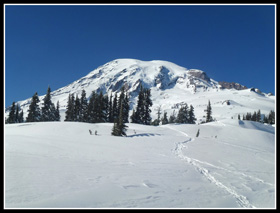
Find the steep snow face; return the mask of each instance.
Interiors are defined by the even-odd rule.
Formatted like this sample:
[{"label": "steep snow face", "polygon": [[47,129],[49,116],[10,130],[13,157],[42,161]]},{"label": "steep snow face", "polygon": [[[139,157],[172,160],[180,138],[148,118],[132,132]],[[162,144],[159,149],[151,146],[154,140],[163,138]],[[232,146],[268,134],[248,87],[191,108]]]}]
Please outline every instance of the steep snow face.
[{"label": "steep snow face", "polygon": [[[260,109],[263,114],[268,114],[270,110],[274,110],[275,97],[264,94],[258,94],[254,91],[246,90],[238,91],[234,89],[222,89],[218,82],[212,79],[203,71],[195,69],[189,69],[182,67],[170,62],[158,60],[148,61],[144,61],[133,59],[117,59],[103,65],[92,71],[87,75],[72,83],[64,87],[52,92],[52,100],[55,104],[59,99],[61,114],[61,120],[64,120],[64,113],[67,105],[68,95],[73,93],[81,96],[82,90],[85,90],[88,99],[93,91],[106,93],[109,95],[119,91],[122,86],[126,86],[125,87],[130,96],[131,110],[135,107],[140,86],[140,82],[146,88],[150,88],[153,100],[152,117],[156,118],[156,110],[160,105],[163,113],[165,109],[169,115],[183,103],[193,104],[198,118],[204,116],[204,110],[209,100],[214,103],[213,115],[217,118],[225,118],[236,117],[238,113],[243,114],[247,112],[252,112]],[[27,115],[27,111],[31,98],[23,101],[18,102],[21,106],[24,112],[25,118]],[[222,104],[225,100],[230,100],[235,105],[227,106]],[[41,103],[44,96],[40,96]]]}]

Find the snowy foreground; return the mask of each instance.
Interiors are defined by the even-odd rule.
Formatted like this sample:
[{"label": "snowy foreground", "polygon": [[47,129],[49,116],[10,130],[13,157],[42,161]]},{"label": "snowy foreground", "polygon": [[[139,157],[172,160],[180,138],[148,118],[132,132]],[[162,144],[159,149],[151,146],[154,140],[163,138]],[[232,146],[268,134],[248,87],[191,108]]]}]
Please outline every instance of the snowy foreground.
[{"label": "snowy foreground", "polygon": [[[275,132],[274,127],[248,121],[226,120],[200,125],[165,125],[157,127],[129,124],[128,137],[115,137],[111,135],[112,124],[94,124],[67,122],[57,122],[13,124],[5,125],[5,208],[12,208],[275,208]],[[93,133],[97,130],[98,135],[89,135],[89,128]],[[195,137],[199,128],[199,137]]]}]

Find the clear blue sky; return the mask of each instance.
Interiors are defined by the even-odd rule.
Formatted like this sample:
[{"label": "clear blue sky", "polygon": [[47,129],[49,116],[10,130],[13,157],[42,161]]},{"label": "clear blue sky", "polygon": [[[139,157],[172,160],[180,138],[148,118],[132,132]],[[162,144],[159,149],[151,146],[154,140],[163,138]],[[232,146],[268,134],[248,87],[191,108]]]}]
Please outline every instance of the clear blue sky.
[{"label": "clear blue sky", "polygon": [[210,78],[219,81],[237,82],[250,87],[256,87],[265,92],[275,92],[275,10],[274,5],[245,5],[223,6],[219,5],[203,6],[184,5],[158,6],[105,6],[90,5],[86,6],[65,6],[5,5],[5,93],[6,107],[14,101],[19,101],[31,97],[36,91],[40,95],[44,95],[49,84],[53,91],[70,83],[84,76],[99,66],[118,58],[132,58],[142,60],[166,60],[187,68],[201,69],[207,73]]}]

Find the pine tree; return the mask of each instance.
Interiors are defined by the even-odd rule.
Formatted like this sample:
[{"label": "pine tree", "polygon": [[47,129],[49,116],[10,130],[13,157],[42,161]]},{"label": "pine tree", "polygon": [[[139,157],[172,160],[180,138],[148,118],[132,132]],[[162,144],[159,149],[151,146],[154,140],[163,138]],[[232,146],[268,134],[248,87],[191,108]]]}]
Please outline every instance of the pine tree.
[{"label": "pine tree", "polygon": [[119,117],[118,127],[120,136],[126,136],[127,126],[125,125],[123,115],[124,117],[124,111],[123,104],[121,104],[121,107]]},{"label": "pine tree", "polygon": [[268,116],[268,123],[271,124],[275,124],[275,111],[273,110],[271,110]]},{"label": "pine tree", "polygon": [[74,102],[75,98],[74,100],[74,94],[69,94],[68,99],[68,101],[65,114],[66,115],[65,117],[65,121],[74,121],[74,106],[75,102],[74,104],[75,100]]},{"label": "pine tree", "polygon": [[175,123],[176,121],[176,117],[177,117],[174,109],[173,112],[170,116],[169,119],[169,123]]},{"label": "pine tree", "polygon": [[257,115],[255,111],[254,112],[251,118],[252,121],[256,121],[257,117]]},{"label": "pine tree", "polygon": [[102,90],[99,94],[99,96],[97,93],[96,98],[96,100],[94,106],[94,110],[96,115],[95,119],[96,117],[96,122],[99,123],[103,122],[103,108],[104,110],[103,101],[103,95]]},{"label": "pine tree", "polygon": [[15,119],[15,123],[19,123],[19,115],[20,107],[18,103],[16,106]]},{"label": "pine tree", "polygon": [[195,124],[195,122],[197,119],[195,117],[194,112],[194,108],[191,104],[190,106],[189,115],[189,123],[191,124]]},{"label": "pine tree", "polygon": [[26,120],[26,122],[37,122],[41,120],[41,112],[39,106],[39,100],[37,92],[36,92],[33,96],[31,100],[31,102],[29,106],[28,113]]},{"label": "pine tree", "polygon": [[156,115],[157,113],[157,119],[155,119],[152,123],[152,125],[157,126],[160,124],[161,118],[160,120],[161,114],[161,105],[156,109],[157,111]]},{"label": "pine tree", "polygon": [[13,102],[10,110],[9,115],[7,119],[7,123],[15,123],[16,121],[16,107],[15,102]]},{"label": "pine tree", "polygon": [[128,123],[129,121],[129,108],[130,110],[129,99],[128,94],[126,93],[124,98],[123,105],[123,117],[124,123]]},{"label": "pine tree", "polygon": [[164,113],[163,117],[161,121],[162,121],[162,125],[168,124],[167,112],[164,112]]},{"label": "pine tree", "polygon": [[96,94],[95,91],[92,91],[89,101],[88,106],[87,115],[88,117],[87,122],[91,123],[95,123],[96,122],[95,119],[96,116],[94,106],[96,98]]},{"label": "pine tree", "polygon": [[247,112],[246,116],[246,120],[252,120],[252,116],[251,113]]},{"label": "pine tree", "polygon": [[104,96],[103,94],[102,103],[103,101],[102,108],[103,106],[102,118],[103,122],[109,122],[109,100],[107,94],[105,94]]},{"label": "pine tree", "polygon": [[140,90],[138,96],[137,104],[136,109],[134,116],[135,123],[142,124],[144,124],[143,120],[144,116],[144,90],[142,86],[142,84],[140,84]]},{"label": "pine tree", "polygon": [[208,104],[206,111],[206,122],[210,122],[213,121],[212,114],[212,109],[211,104],[209,99]]},{"label": "pine tree", "polygon": [[51,92],[50,85],[47,90],[47,92],[43,100],[43,105],[41,111],[42,115],[41,116],[41,121],[53,121],[55,120],[54,109],[55,109],[54,105],[51,100]]},{"label": "pine tree", "polygon": [[261,122],[261,112],[262,111],[258,110],[256,116],[256,120],[257,122]]},{"label": "pine tree", "polygon": [[126,133],[127,127],[124,122],[123,115],[123,104],[121,104],[120,112],[119,117],[115,119],[114,124],[112,131],[112,133],[111,134],[115,136],[126,136]]},{"label": "pine tree", "polygon": [[108,112],[108,122],[113,123],[114,122],[113,111],[113,102],[112,97],[113,99],[112,94],[113,93],[111,93],[109,101]]},{"label": "pine tree", "polygon": [[144,101],[143,105],[144,104],[143,108],[144,110],[143,112],[142,123],[146,125],[150,125],[152,119],[150,113],[151,113],[151,109],[150,108],[153,104],[151,98],[151,90],[149,89],[145,89],[144,92]]},{"label": "pine tree", "polygon": [[80,100],[78,96],[78,94],[76,94],[76,97],[74,103],[74,113],[73,117],[74,121],[80,121],[80,114],[81,110],[80,107],[81,109],[80,104]]},{"label": "pine tree", "polygon": [[184,124],[189,123],[189,117],[188,106],[186,103],[184,106],[183,104],[179,110],[178,115],[176,121],[178,123],[180,123]]},{"label": "pine tree", "polygon": [[88,105],[87,101],[86,94],[85,90],[83,88],[80,100],[80,114],[79,121],[83,122],[87,122],[88,120]]},{"label": "pine tree", "polygon": [[59,101],[57,101],[57,103],[55,113],[55,121],[60,121],[60,116],[61,118],[59,109],[60,108]]},{"label": "pine tree", "polygon": [[265,114],[263,118],[263,123],[269,123],[268,118]]},{"label": "pine tree", "polygon": [[24,114],[22,109],[21,112],[19,114],[18,122],[21,123],[25,122],[24,121]]},{"label": "pine tree", "polygon": [[116,118],[118,118],[119,111],[118,108],[118,98],[117,93],[115,93],[113,101],[112,110],[112,114],[114,122]]}]

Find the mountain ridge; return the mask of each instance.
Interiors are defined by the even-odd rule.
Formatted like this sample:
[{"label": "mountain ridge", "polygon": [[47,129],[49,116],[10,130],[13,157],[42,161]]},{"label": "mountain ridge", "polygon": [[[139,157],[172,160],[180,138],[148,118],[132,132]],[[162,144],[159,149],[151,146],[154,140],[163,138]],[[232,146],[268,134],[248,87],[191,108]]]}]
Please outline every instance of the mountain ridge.
[{"label": "mountain ridge", "polygon": [[[205,104],[212,99],[216,99],[215,103],[221,102],[230,99],[240,107],[245,105],[247,109],[239,109],[238,112],[244,113],[251,110],[258,110],[254,107],[260,105],[260,109],[266,112],[275,107],[270,103],[257,104],[250,106],[247,104],[243,104],[245,100],[240,101],[236,96],[231,97],[232,93],[240,93],[242,90],[238,90],[236,85],[240,85],[235,83],[228,88],[208,76],[204,71],[197,69],[188,69],[171,62],[161,60],[143,61],[136,59],[131,59],[125,58],[123,59],[116,59],[98,67],[83,77],[67,85],[52,92],[52,99],[54,103],[59,100],[62,114],[66,109],[68,95],[73,93],[81,97],[81,91],[85,89],[88,99],[92,91],[101,92],[108,94],[119,92],[122,86],[126,86],[125,87],[130,96],[130,104],[131,110],[135,107],[137,94],[141,83],[145,88],[150,88],[154,103],[152,111],[161,106],[163,110],[167,110],[170,114],[172,109],[174,109],[182,103],[186,103],[191,104],[195,107],[201,108],[204,104],[200,103],[203,96]],[[18,102],[26,115],[31,98]],[[267,94],[261,93],[257,99],[267,102],[274,102],[273,97],[267,97]],[[242,97],[250,96],[254,96],[253,92],[241,85],[240,89],[244,89]],[[41,103],[44,96],[39,97]],[[203,117],[203,112],[197,116]],[[237,115],[235,111],[232,116]]]}]

